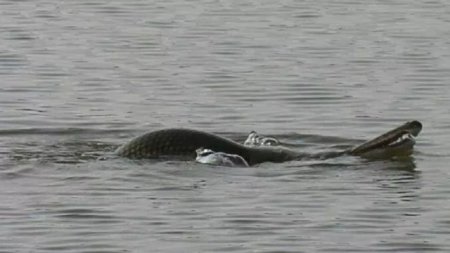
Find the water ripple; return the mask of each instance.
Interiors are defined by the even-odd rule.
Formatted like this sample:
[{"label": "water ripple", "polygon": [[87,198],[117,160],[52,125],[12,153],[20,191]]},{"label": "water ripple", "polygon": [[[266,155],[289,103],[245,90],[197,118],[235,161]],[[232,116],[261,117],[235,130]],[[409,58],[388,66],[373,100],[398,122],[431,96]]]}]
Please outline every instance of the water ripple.
[{"label": "water ripple", "polygon": [[[448,131],[450,124],[448,115],[450,74],[449,35],[450,10],[445,0],[377,1],[233,1],[205,0],[200,2],[123,0],[103,1],[6,1],[1,1],[0,54],[0,236],[1,252],[131,252],[138,251],[181,252],[449,252],[449,217]],[[284,145],[307,152],[346,149],[412,118],[422,121],[425,125],[412,158],[405,160],[371,161],[349,156],[323,161],[296,161],[280,164],[265,163],[251,168],[230,168],[202,166],[190,161],[135,161],[109,156],[117,146],[144,132],[167,127],[185,127],[206,130],[240,141],[252,130],[277,137]]]}]

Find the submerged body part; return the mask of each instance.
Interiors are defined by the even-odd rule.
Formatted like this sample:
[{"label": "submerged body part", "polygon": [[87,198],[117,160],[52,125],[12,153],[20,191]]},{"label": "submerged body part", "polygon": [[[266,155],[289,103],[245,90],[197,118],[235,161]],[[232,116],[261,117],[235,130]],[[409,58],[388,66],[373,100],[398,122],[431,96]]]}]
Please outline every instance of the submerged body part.
[{"label": "submerged body part", "polygon": [[196,150],[201,148],[223,153],[237,155],[243,158],[249,165],[253,165],[264,162],[283,162],[292,160],[313,159],[325,159],[347,154],[365,157],[386,157],[406,154],[410,153],[415,142],[413,136],[417,136],[420,132],[422,128],[422,124],[417,121],[410,121],[382,135],[352,149],[339,152],[326,152],[318,154],[308,154],[304,153],[278,145],[274,146],[246,146],[229,139],[214,134],[192,129],[165,129],[147,133],[132,140],[116,150],[117,155],[130,158],[157,158],[163,156],[176,156],[187,157],[192,159],[196,159]]}]

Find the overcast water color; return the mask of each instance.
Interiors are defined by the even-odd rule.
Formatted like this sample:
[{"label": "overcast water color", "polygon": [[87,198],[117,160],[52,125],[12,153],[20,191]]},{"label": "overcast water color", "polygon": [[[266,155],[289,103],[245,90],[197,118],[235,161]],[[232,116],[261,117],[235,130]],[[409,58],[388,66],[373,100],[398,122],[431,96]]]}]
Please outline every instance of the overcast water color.
[{"label": "overcast water color", "polygon": [[[211,0],[189,1],[164,0],[60,1],[52,0],[26,1],[0,0],[0,252],[339,252],[450,252],[450,116],[450,2],[443,0],[348,1],[296,0]],[[424,126],[411,159],[373,161],[347,156],[327,160],[286,162],[281,164],[264,163],[250,168],[210,166],[189,161],[167,161],[131,160],[113,157],[113,150],[133,137],[148,131],[169,127],[187,127],[213,132],[242,142],[251,130],[274,137],[293,148],[310,153],[348,148],[412,119],[420,120]]]}]

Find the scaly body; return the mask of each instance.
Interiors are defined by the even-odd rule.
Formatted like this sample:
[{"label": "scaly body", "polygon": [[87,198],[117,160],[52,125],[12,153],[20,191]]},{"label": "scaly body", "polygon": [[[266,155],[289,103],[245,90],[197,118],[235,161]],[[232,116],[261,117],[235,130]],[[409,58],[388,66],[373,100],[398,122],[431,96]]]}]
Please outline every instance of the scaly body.
[{"label": "scaly body", "polygon": [[[239,155],[245,159],[249,165],[252,165],[264,162],[282,162],[292,160],[297,160],[311,158],[319,158],[324,159],[341,155],[346,154],[362,156],[366,154],[375,153],[372,151],[382,151],[382,153],[388,153],[391,149],[396,151],[400,145],[398,143],[399,138],[406,134],[418,135],[422,128],[421,122],[416,121],[411,121],[355,148],[340,152],[333,152],[318,154],[308,154],[280,146],[245,146],[232,140],[211,133],[190,129],[166,129],[150,132],[136,138],[116,150],[116,155],[132,158],[157,158],[163,156],[181,156],[195,159],[197,149],[202,148],[213,150],[213,151]],[[405,145],[412,148],[414,141],[404,139]]]}]

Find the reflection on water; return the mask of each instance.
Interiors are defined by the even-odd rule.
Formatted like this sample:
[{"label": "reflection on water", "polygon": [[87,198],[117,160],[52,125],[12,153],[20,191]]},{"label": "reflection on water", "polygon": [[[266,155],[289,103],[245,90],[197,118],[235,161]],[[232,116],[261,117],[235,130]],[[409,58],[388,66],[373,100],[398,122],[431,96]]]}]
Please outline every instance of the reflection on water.
[{"label": "reflection on water", "polygon": [[[450,9],[446,1],[374,1],[369,3],[346,1],[202,1],[197,3],[186,1],[60,1],[4,1],[0,3],[0,78],[0,252],[128,252],[152,250],[156,252],[300,252],[429,252],[448,252],[450,229],[448,195],[449,116],[450,51],[448,42]],[[217,133],[242,142],[250,131],[276,137],[284,145],[310,153],[344,150],[413,118],[424,122],[424,128],[411,158],[398,160],[368,160],[348,155],[326,160],[295,161],[278,164],[265,163],[249,168],[212,167],[189,161],[136,161],[109,156],[114,149],[136,135],[166,127],[189,127]]]}]

